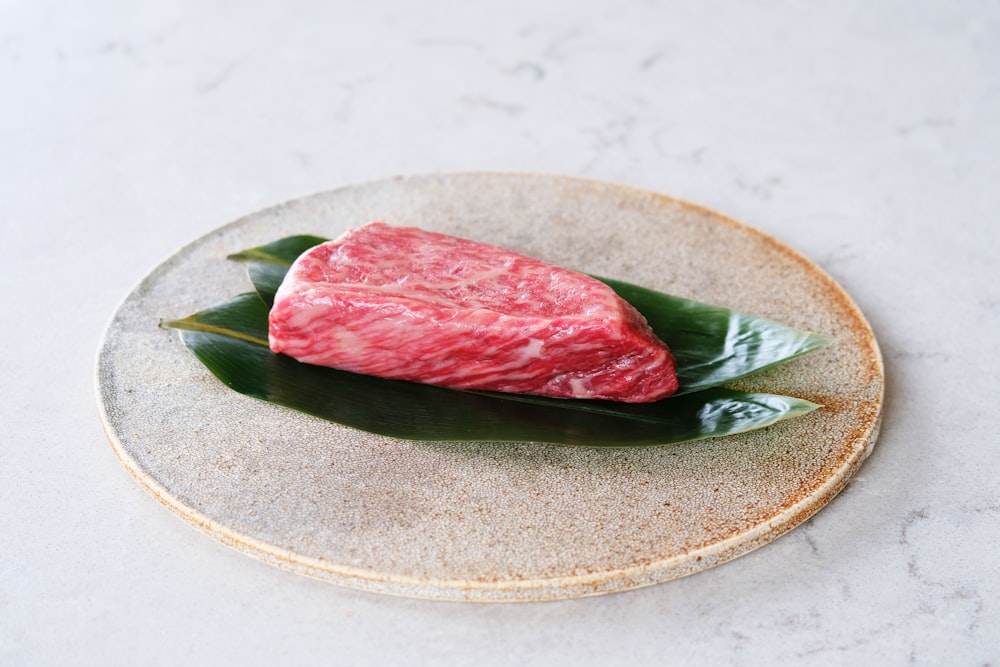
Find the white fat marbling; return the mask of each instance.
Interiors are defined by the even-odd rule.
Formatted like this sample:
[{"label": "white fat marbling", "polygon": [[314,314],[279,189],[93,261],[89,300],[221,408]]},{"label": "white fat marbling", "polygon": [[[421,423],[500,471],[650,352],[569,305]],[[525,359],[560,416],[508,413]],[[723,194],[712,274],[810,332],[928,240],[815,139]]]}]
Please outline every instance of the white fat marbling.
[{"label": "white fat marbling", "polygon": [[[0,4],[0,276],[6,301],[0,345],[0,664],[471,664],[1000,665],[1000,477],[997,473],[1000,312],[1000,186],[1000,4],[979,1],[655,2],[633,0],[442,2],[71,2],[13,0]],[[101,330],[130,287],[173,250],[226,221],[266,205],[340,185],[405,173],[486,169],[538,171],[590,176],[656,189],[698,202],[753,224],[804,252],[843,284],[867,314],[883,346],[887,370],[886,416],[875,452],[849,487],[813,519],[770,545],[721,567],[678,581],[625,594],[548,604],[495,606],[430,603],[351,592],[279,571],[220,546],[166,513],[130,479],[107,446],[96,414],[92,370]]]}]

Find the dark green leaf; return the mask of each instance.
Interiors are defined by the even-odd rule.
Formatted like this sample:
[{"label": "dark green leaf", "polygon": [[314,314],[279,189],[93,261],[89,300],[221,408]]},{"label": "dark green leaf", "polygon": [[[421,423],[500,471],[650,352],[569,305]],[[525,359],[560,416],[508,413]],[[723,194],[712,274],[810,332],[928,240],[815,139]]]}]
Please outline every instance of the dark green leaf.
[{"label": "dark green leaf", "polygon": [[218,334],[268,348],[268,318],[269,308],[256,293],[240,295],[217,306],[208,308],[188,317],[181,319],[160,321],[161,326],[175,329]]},{"label": "dark green leaf", "polygon": [[249,249],[230,255],[230,259],[247,262],[250,278],[258,294],[269,305],[273,303],[275,293],[286,275],[288,269],[297,257],[309,249],[328,240],[320,237],[308,235],[298,235],[284,238],[266,245]]},{"label": "dark green leaf", "polygon": [[666,294],[620,281],[598,277],[644,315],[657,336],[667,343],[675,357],[680,387],[678,394],[690,393],[729,382],[819,349],[831,343],[830,339],[811,333],[799,331],[775,322],[726,309]]},{"label": "dark green leaf", "polygon": [[649,404],[630,404],[601,401],[566,400],[520,395],[456,390],[415,383],[382,379],[299,363],[286,356],[273,354],[267,346],[267,307],[257,294],[245,294],[184,319],[166,322],[162,325],[180,329],[183,342],[212,373],[236,391],[358,429],[394,437],[417,440],[456,441],[530,441],[589,446],[627,446],[667,444],[732,434],[767,426],[779,420],[804,414],[818,406],[807,401],[788,397],[733,391],[719,388]]}]

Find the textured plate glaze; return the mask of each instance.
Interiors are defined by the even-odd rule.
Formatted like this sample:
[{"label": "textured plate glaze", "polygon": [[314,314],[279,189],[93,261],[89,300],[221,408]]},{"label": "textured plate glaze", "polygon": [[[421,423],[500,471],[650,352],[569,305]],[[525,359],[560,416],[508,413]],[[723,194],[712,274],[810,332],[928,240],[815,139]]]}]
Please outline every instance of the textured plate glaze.
[{"label": "textured plate glaze", "polygon": [[[167,508],[226,544],[282,568],[359,589],[427,598],[488,601],[541,600],[599,594],[658,583],[718,565],[772,540],[808,518],[841,490],[870,452],[878,432],[884,377],[877,343],[859,310],[837,284],[802,256],[756,230],[696,206],[635,188],[567,177],[503,174],[455,174],[394,179],[315,195],[250,215],[195,241],[162,264],[126,299],[108,328],[98,360],[98,399],[110,441],[126,468]],[[372,220],[422,227],[501,245],[553,263],[756,314],[836,338],[833,346],[742,382],[740,388],[801,396],[826,406],[806,416],[751,433],[689,444],[635,449],[599,449],[531,444],[415,443],[366,434],[242,396],[220,385],[181,344],[176,332],[158,329],[158,319],[182,317],[250,288],[243,266],[225,259],[226,254],[300,232],[330,237]]]}]

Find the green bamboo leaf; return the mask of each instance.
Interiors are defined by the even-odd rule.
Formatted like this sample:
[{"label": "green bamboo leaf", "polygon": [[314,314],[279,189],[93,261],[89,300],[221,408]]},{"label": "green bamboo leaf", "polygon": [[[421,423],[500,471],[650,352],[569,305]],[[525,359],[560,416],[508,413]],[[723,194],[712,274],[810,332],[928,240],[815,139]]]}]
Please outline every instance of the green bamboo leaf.
[{"label": "green bamboo leaf", "polygon": [[305,364],[271,352],[267,346],[267,306],[257,294],[245,294],[186,318],[162,322],[163,326],[179,329],[183,342],[207,368],[226,385],[241,393],[366,431],[397,438],[440,441],[530,441],[572,445],[609,446],[661,445],[721,436],[759,428],[815,410],[816,404],[800,399],[716,388],[651,404],[632,404],[562,399],[458,390],[368,376]]},{"label": "green bamboo leaf", "polygon": [[[607,284],[644,315],[657,336],[667,342],[676,360],[680,388],[676,395],[688,394],[724,384],[801,356],[831,344],[830,339],[811,333],[799,331],[776,322],[663,293],[617,280],[594,276]],[[264,301],[270,305],[289,265],[303,252],[326,239],[314,236],[295,236],[230,256],[247,262],[251,280]]]},{"label": "green bamboo leaf", "polygon": [[800,331],[769,320],[659,292],[620,281],[598,277],[643,314],[656,334],[667,343],[675,357],[680,388],[678,394],[690,393],[729,382],[788,361],[829,345],[833,340],[813,333]]},{"label": "green bamboo leaf", "polygon": [[187,331],[214,333],[269,348],[267,323],[269,308],[256,293],[241,294],[220,305],[203,310],[193,315],[181,319],[161,320],[160,326]]},{"label": "green bamboo leaf", "polygon": [[247,262],[249,276],[258,294],[268,305],[273,304],[274,296],[289,268],[296,258],[307,250],[328,240],[322,237],[307,235],[298,235],[283,238],[269,244],[249,249],[230,255],[229,259]]}]

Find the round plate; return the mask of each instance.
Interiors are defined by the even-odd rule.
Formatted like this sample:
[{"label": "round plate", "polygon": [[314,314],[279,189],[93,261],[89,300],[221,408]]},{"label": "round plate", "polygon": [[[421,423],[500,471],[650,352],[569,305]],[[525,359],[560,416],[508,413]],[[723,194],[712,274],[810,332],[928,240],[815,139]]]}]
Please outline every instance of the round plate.
[{"label": "round plate", "polygon": [[[571,177],[482,173],[400,178],[322,193],[252,214],[196,240],[154,270],[124,302],[107,330],[98,361],[98,401],[112,445],[128,471],[167,508],[229,546],[285,569],[355,588],[425,598],[494,601],[555,599],[605,593],[658,583],[712,567],[766,543],[804,521],[841,490],[874,446],[881,413],[884,374],[877,344],[861,313],[839,286],[808,260],[762,233],[697,206],[639,189]],[[159,319],[182,317],[251,289],[243,266],[226,259],[227,254],[299,233],[330,237],[373,220],[416,226],[500,245],[557,264],[744,311],[836,338],[833,346],[744,380],[738,388],[799,396],[825,406],[807,415],[746,434],[673,446],[607,449],[516,443],[417,443],[368,434],[243,396],[222,385],[185,349],[175,332],[158,328]]]}]

